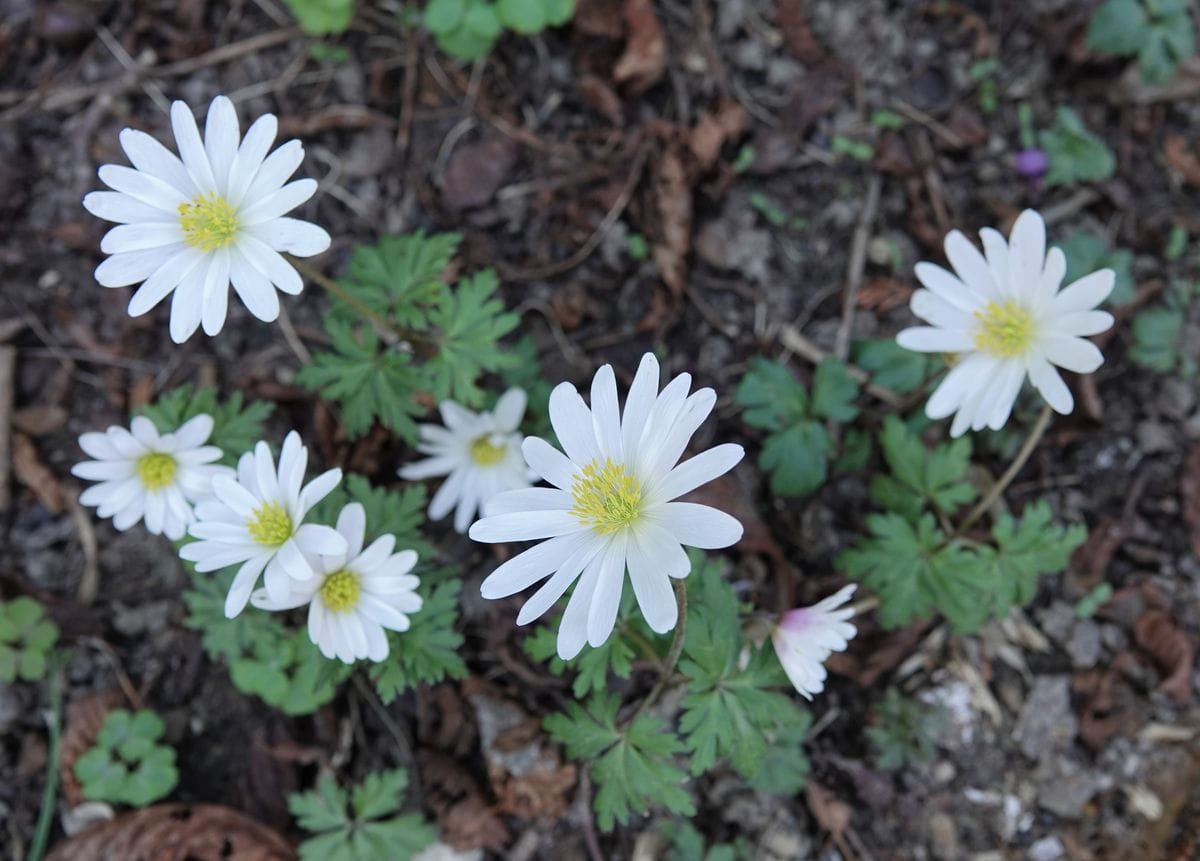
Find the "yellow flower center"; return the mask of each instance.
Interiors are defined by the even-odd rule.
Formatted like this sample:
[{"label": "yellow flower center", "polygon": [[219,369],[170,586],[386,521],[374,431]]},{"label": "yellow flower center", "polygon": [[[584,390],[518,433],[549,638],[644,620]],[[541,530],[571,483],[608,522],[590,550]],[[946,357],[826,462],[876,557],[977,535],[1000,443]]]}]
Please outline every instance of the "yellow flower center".
[{"label": "yellow flower center", "polygon": [[190,203],[181,204],[178,209],[180,224],[187,245],[209,252],[227,246],[233,242],[239,231],[237,212],[231,204],[219,195],[212,193],[206,195],[202,194]]},{"label": "yellow flower center", "polygon": [[586,466],[570,488],[574,504],[570,512],[585,526],[589,526],[599,534],[610,534],[628,526],[641,515],[643,496],[641,484],[626,472],[625,466],[607,459],[602,463],[596,459]]},{"label": "yellow flower center", "polygon": [[346,612],[354,608],[358,603],[361,592],[361,587],[358,575],[346,569],[342,569],[327,577],[320,589],[321,598],[328,609],[336,613]]},{"label": "yellow flower center", "polygon": [[475,464],[485,467],[492,466],[503,460],[507,453],[507,448],[501,440],[500,445],[493,441],[499,436],[495,434],[485,434],[476,438],[470,445],[470,454]]},{"label": "yellow flower center", "polygon": [[974,313],[979,326],[975,334],[975,343],[978,350],[1003,358],[1011,358],[1022,354],[1026,351],[1034,337],[1035,323],[1031,312],[1012,299],[1001,303],[989,302],[983,310]]},{"label": "yellow flower center", "polygon": [[146,489],[152,491],[162,490],[173,482],[177,472],[177,462],[171,455],[158,452],[152,452],[142,456],[138,459],[136,469],[138,475]]},{"label": "yellow flower center", "polygon": [[249,533],[256,542],[267,547],[279,547],[292,536],[293,526],[290,516],[279,502],[268,502],[254,510],[247,526]]}]

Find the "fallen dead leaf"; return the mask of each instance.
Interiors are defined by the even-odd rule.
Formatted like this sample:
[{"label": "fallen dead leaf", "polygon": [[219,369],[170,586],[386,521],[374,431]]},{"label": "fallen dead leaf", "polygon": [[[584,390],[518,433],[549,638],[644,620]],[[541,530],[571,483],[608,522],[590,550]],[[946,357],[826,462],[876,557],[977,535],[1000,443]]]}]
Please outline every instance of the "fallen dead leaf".
[{"label": "fallen dead leaf", "polygon": [[122,703],[122,696],[118,690],[110,689],[92,693],[70,703],[66,710],[66,721],[60,749],[59,762],[59,772],[65,798],[71,807],[76,807],[85,802],[82,790],[73,770],[76,760],[94,745],[108,713]]},{"label": "fallen dead leaf", "polygon": [[36,448],[28,436],[18,433],[13,435],[12,446],[12,466],[15,477],[33,493],[45,508],[56,514],[62,512],[64,505],[63,489],[51,470],[41,461]]},{"label": "fallen dead leaf", "polygon": [[231,808],[218,805],[160,804],[127,813],[110,822],[97,825],[57,845],[46,857],[46,861],[135,861],[140,858],[158,861],[222,861],[227,858],[242,861],[291,861],[296,857],[286,841],[277,833]]},{"label": "fallen dead leaf", "polygon": [[1190,451],[1186,460],[1181,481],[1181,494],[1183,502],[1182,517],[1189,531],[1190,541],[1193,553],[1200,557],[1200,445],[1195,445]]},{"label": "fallen dead leaf", "polygon": [[456,149],[447,166],[441,192],[441,200],[446,209],[455,212],[478,207],[491,201],[497,190],[507,177],[516,163],[519,147],[509,137],[498,137],[462,145]]},{"label": "fallen dead leaf", "polygon": [[572,21],[572,28],[580,33],[612,39],[620,39],[624,33],[621,0],[579,0]]},{"label": "fallen dead leaf", "polygon": [[571,331],[579,327],[586,317],[590,303],[590,298],[586,289],[578,282],[572,281],[555,292],[549,302],[552,315],[564,331]]},{"label": "fallen dead leaf", "polygon": [[68,418],[67,411],[61,406],[49,404],[38,404],[22,408],[14,412],[12,416],[13,426],[19,431],[32,437],[43,436],[58,430],[64,426]]},{"label": "fallen dead leaf", "polygon": [[586,73],[580,76],[579,81],[580,93],[587,104],[598,114],[602,116],[615,126],[619,127],[623,125],[623,110],[620,98],[612,87],[596,74]]},{"label": "fallen dead leaf", "polygon": [[728,141],[734,141],[746,130],[748,115],[745,109],[737,102],[731,100],[725,102],[712,112],[704,112],[690,133],[688,141],[689,149],[702,170],[710,169],[719,158],[722,146]]},{"label": "fallen dead leaf", "polygon": [[1084,671],[1075,676],[1072,683],[1074,693],[1080,698],[1078,737],[1093,750],[1100,750],[1112,736],[1133,737],[1144,722],[1140,709],[1140,698],[1122,675],[1126,672],[1136,673],[1138,661],[1132,653],[1125,652],[1116,656],[1107,668]]},{"label": "fallen dead leaf", "polygon": [[860,289],[856,297],[857,307],[884,313],[908,303],[914,291],[911,286],[892,278],[879,276],[871,278]]},{"label": "fallen dead leaf", "polygon": [[1073,594],[1081,595],[1085,594],[1105,579],[1105,574],[1114,554],[1132,533],[1132,527],[1121,519],[1113,517],[1103,519],[1089,534],[1085,542],[1074,552],[1069,563],[1066,575],[1066,582]]},{"label": "fallen dead leaf", "polygon": [[690,251],[693,215],[691,186],[681,150],[682,146],[677,139],[669,139],[654,167],[653,198],[659,230],[652,249],[653,258],[663,280],[673,296],[677,298],[682,296],[686,287],[687,257]]},{"label": "fallen dead leaf", "polygon": [[814,35],[809,25],[806,13],[806,0],[778,0],[778,23],[788,50],[798,59],[807,64],[816,64],[826,60],[826,51]]},{"label": "fallen dead leaf", "polygon": [[1158,608],[1150,608],[1138,619],[1134,627],[1134,639],[1138,646],[1150,655],[1164,677],[1159,686],[1160,690],[1179,703],[1188,703],[1191,698],[1191,679],[1195,653],[1195,647],[1187,633],[1180,629],[1166,611]]},{"label": "fallen dead leaf", "polygon": [[837,799],[830,790],[814,780],[808,779],[805,788],[806,801],[810,811],[820,827],[830,833],[831,837],[840,847],[844,845],[844,834],[849,825],[852,811],[849,805]]},{"label": "fallen dead leaf", "polygon": [[1178,172],[1186,183],[1193,185],[1200,186],[1200,160],[1184,138],[1177,134],[1170,134],[1165,137],[1163,148],[1163,154],[1168,165]]},{"label": "fallen dead leaf", "polygon": [[420,755],[421,765],[420,771],[425,802],[434,813],[442,829],[442,840],[460,851],[485,848],[499,851],[510,841],[510,833],[494,808],[484,797],[477,780],[457,760],[436,752],[427,752]]},{"label": "fallen dead leaf", "polygon": [[627,41],[625,49],[613,68],[613,79],[616,83],[626,85],[629,91],[635,95],[648,89],[660,80],[666,68],[666,46],[661,24],[650,0],[624,0],[623,13],[626,25]]}]

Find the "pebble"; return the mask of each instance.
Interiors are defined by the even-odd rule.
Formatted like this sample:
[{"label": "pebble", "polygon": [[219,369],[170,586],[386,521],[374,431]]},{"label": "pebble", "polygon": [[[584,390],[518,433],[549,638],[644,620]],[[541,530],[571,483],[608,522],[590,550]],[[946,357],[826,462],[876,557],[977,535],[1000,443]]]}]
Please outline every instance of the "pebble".
[{"label": "pebble", "polygon": [[1050,836],[1041,839],[1033,843],[1028,850],[1028,861],[1055,861],[1064,855],[1064,848],[1058,837]]},{"label": "pebble", "polygon": [[953,861],[960,857],[960,848],[958,835],[953,819],[944,812],[935,812],[929,816],[927,825],[929,830],[932,854],[942,861]]},{"label": "pebble", "polygon": [[1095,666],[1100,657],[1102,648],[1102,636],[1100,626],[1090,620],[1080,620],[1075,625],[1070,638],[1066,645],[1066,649],[1071,658],[1074,667],[1078,669],[1087,669]]},{"label": "pebble", "polygon": [[1039,676],[1029,695],[1019,717],[1013,735],[1024,754],[1031,759],[1040,760],[1058,750],[1066,749],[1076,734],[1077,722],[1070,703],[1070,677],[1066,675]]}]

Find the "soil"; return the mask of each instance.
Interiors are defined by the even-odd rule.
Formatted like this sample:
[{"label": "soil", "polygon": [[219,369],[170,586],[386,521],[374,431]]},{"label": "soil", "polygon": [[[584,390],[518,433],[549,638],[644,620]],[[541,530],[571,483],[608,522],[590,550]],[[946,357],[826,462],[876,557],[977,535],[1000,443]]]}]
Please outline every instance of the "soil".
[{"label": "soil", "polygon": [[[1045,212],[1053,240],[1086,228],[1133,252],[1140,302],[1156,305],[1169,278],[1197,276],[1161,257],[1173,225],[1200,234],[1195,182],[1164,146],[1175,135],[1194,145],[1200,120],[1200,71],[1183,69],[1167,93],[1144,88],[1122,63],[1089,55],[1082,39],[1092,4],[1054,0],[1034,4],[881,0],[582,0],[574,25],[529,38],[508,35],[477,65],[452,61],[395,13],[400,3],[362,3],[348,33],[326,40],[345,56],[321,56],[275,0],[222,3],[111,0],[0,0],[0,343],[15,348],[10,446],[0,454],[0,595],[31,594],[46,604],[69,646],[66,703],[113,690],[164,715],[182,774],[172,801],[225,803],[297,841],[285,795],[310,784],[320,763],[350,775],[401,764],[421,773],[419,796],[463,858],[656,858],[654,817],[598,836],[586,804],[591,789],[566,774],[561,806],[531,811],[506,801],[481,752],[484,725],[505,702],[535,716],[571,695],[504,638],[515,609],[473,598],[494,557],[438,525],[432,533],[445,553],[464,562],[463,629],[471,678],[404,695],[381,715],[353,684],[315,715],[291,719],[238,692],[184,624],[186,577],[168,543],[136,529],[122,534],[73,505],[79,434],[126,421],[132,407],[182,382],[209,383],[277,403],[271,428],[316,438],[320,405],[293,381],[300,362],[280,327],[260,324],[235,304],[220,336],[171,345],[163,307],[137,320],[125,315],[130,290],[99,288],[92,276],[105,226],[80,207],[101,163],[125,163],[116,136],[130,125],[170,142],[165,104],[178,97],[196,108],[225,92],[246,118],[271,111],[308,152],[301,171],[322,184],[302,213],[336,238],[315,266],[336,275],[353,244],[416,229],[462,232],[461,267],[495,267],[549,378],[581,382],[606,361],[626,380],[647,349],[722,395],[694,446],[740,440],[755,454],[760,438],[741,422],[731,396],[751,356],[782,358],[805,380],[813,369],[786,332],[832,352],[844,326],[853,338],[889,337],[908,323],[913,263],[939,260],[948,229],[1006,228],[1025,206]],[[1075,380],[1076,414],[1058,419],[1006,497],[1012,509],[1046,497],[1061,522],[1086,524],[1093,535],[1064,574],[1044,578],[1034,603],[974,637],[952,637],[941,623],[886,633],[867,620],[815,705],[810,787],[796,798],[759,797],[728,772],[695,782],[699,827],[711,841],[747,840],[756,859],[1195,859],[1200,838],[1200,717],[1193,706],[1200,569],[1185,519],[1185,483],[1200,483],[1200,409],[1195,381],[1145,370],[1128,360],[1129,326],[1119,324],[1093,379]],[[819,599],[841,583],[832,558],[862,531],[867,477],[842,475],[803,500],[773,498],[751,456],[719,492],[761,521],[756,545],[730,551],[731,576],[758,605],[774,611]],[[0,843],[4,857],[24,858],[42,799],[47,757],[47,685],[0,685]],[[1116,176],[1089,186],[1047,188],[1014,172],[1022,102],[1042,129],[1067,105],[1117,154]],[[933,760],[895,773],[877,770],[863,731],[888,686],[942,707],[947,715]],[[371,460],[376,482],[388,485],[412,452],[375,438],[368,453],[340,443],[323,452],[330,461]],[[298,338],[319,347],[324,296],[315,285],[285,307]],[[985,113],[972,65],[992,57],[997,109]],[[1077,618],[1075,604],[1101,581],[1116,594],[1093,618]],[[978,462],[998,475],[1005,438],[977,444]],[[876,427],[891,407],[863,396],[866,427]],[[1193,311],[1183,343],[1197,359],[1200,325]],[[874,145],[865,161],[840,152],[846,139]],[[441,803],[454,779],[475,808]],[[870,122],[879,109],[905,119],[898,131]],[[1013,427],[1029,428],[1038,405],[1022,402]],[[641,236],[651,254],[631,254]]]}]

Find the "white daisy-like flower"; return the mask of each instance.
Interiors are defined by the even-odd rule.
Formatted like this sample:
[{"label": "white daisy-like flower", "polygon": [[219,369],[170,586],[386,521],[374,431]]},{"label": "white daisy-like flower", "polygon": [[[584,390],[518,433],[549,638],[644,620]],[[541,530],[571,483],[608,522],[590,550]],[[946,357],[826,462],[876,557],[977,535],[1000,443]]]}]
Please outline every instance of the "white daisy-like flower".
[{"label": "white daisy-like flower", "polygon": [[230,284],[252,315],[269,323],[279,316],[277,289],[294,296],[304,289],[299,273],[278,252],[307,257],[323,252],[331,245],[328,233],[314,224],[283,216],[312,197],[318,185],[312,178],[286,182],[303,160],[304,150],[298,139],[289,141],[267,155],[277,133],[277,118],[269,113],[257,119],[241,139],[233,102],[220,95],[209,105],[203,142],[190,109],[180,100],[171,105],[171,120],[179,157],[143,131],[124,129],[119,141],[133,166],[102,165],[98,178],[112,190],[87,193],[82,204],[96,217],[119,223],[103,237],[100,250],[110,255],[95,271],[96,280],[106,288],[141,284],[127,307],[131,317],[146,313],[173,292],[169,327],[172,340],[181,344],[202,325],[206,335],[217,335],[225,322]]},{"label": "white daisy-like flower", "polygon": [[202,413],[190,419],[174,432],[160,435],[152,421],[144,416],[134,418],[129,429],[118,426],[109,427],[105,433],[89,432],[80,436],[79,443],[84,452],[95,459],[77,464],[70,470],[76,477],[101,483],[86,489],[80,496],[81,505],[96,506],[99,517],[112,518],[116,529],[124,531],[143,519],[148,531],[175,540],[182,538],[188,525],[194,521],[193,505],[209,497],[212,479],[219,475],[233,475],[232,468],[213,464],[223,456],[220,448],[206,444],[213,430],[213,418]]},{"label": "white daisy-like flower", "polygon": [[809,607],[794,609],[784,613],[779,623],[772,631],[772,641],[777,655],[791,683],[802,696],[809,700],[823,690],[827,674],[824,663],[834,651],[844,651],[857,632],[855,626],[849,621],[854,615],[853,608],[843,606],[854,593],[856,586],[852,584],[844,587],[836,593]]},{"label": "white daisy-like flower", "polygon": [[910,299],[912,312],[932,325],[904,329],[897,337],[898,344],[913,351],[957,354],[957,360],[926,405],[927,416],[935,420],[955,414],[950,433],[957,438],[968,429],[1000,429],[1005,424],[1026,376],[1054,411],[1067,415],[1073,408],[1073,397],[1054,366],[1078,373],[1093,373],[1104,361],[1099,349],[1084,337],[1104,332],[1114,323],[1111,314],[1093,309],[1110,294],[1116,279],[1111,268],[1096,271],[1059,290],[1066,271],[1066,260],[1060,248],[1046,250],[1045,225],[1039,213],[1027,209],[1017,219],[1008,243],[996,230],[982,229],[983,254],[959,231],[952,231],[945,239],[945,252],[956,273],[927,262],[918,263],[914,272],[926,289],[917,290]]},{"label": "white daisy-like flower", "polygon": [[452,401],[443,401],[439,407],[445,426],[421,425],[418,450],[431,457],[402,467],[399,476],[412,482],[438,476],[448,476],[430,501],[428,512],[430,519],[439,520],[455,509],[454,528],[464,534],[484,503],[501,491],[530,487],[533,479],[521,453],[521,437],[518,428],[526,407],[526,394],[521,388],[511,388],[499,399],[493,411],[476,413]]},{"label": "white daisy-like flower", "polygon": [[551,422],[566,455],[538,437],[525,438],[522,449],[529,466],[553,486],[518,489],[497,494],[485,507],[485,517],[469,528],[472,539],[491,543],[548,539],[505,562],[483,581],[481,591],[485,599],[505,598],[549,577],[522,607],[516,622],[523,625],[543,615],[578,579],[558,629],[557,652],[565,660],[577,655],[586,641],[595,647],[604,643],[614,628],[627,568],[637,602],[650,628],[660,634],[674,628],[679,611],[669,578],[686,578],[691,568],[682,544],[707,549],[728,547],[742,538],[742,525],[733,517],[709,506],[672,500],[729,471],[744,457],[742,446],[723,443],[676,466],[691,437],[715,405],[716,393],[705,387],[688,396],[690,374],[680,374],[659,393],[659,364],[649,352],[642,359],[621,413],[613,368],[605,364],[592,381],[590,410],[572,384],[562,383],[553,390],[548,404]]},{"label": "white daisy-like flower", "polygon": [[198,540],[182,546],[180,556],[194,563],[198,572],[208,572],[241,563],[225,602],[226,617],[233,618],[244,609],[260,574],[273,602],[283,603],[291,593],[291,581],[310,581],[315,575],[311,559],[320,555],[335,556],[347,552],[347,540],[331,526],[302,522],[312,507],[336,487],[341,479],[341,469],[331,469],[304,485],[308,454],[295,430],[285,438],[277,468],[265,441],[240,457],[236,476],[216,476],[212,482],[213,498],[196,506],[196,522],[189,527],[189,534]]},{"label": "white daisy-like flower", "polygon": [[310,638],[326,658],[336,658],[348,664],[364,657],[377,662],[387,658],[389,647],[385,629],[402,632],[410,627],[409,615],[421,610],[423,600],[415,591],[420,579],[409,573],[417,562],[417,552],[408,549],[393,553],[397,539],[392,535],[384,535],[364,549],[366,515],[362,504],[349,503],[339,513],[336,530],[346,542],[346,552],[313,559],[314,577],[306,581],[288,581],[289,593],[281,600],[274,600],[265,589],[255,590],[250,599],[254,606],[269,611],[287,610],[308,605],[308,630]]}]

